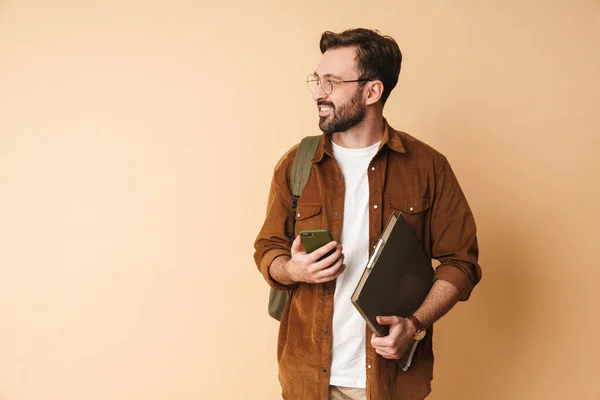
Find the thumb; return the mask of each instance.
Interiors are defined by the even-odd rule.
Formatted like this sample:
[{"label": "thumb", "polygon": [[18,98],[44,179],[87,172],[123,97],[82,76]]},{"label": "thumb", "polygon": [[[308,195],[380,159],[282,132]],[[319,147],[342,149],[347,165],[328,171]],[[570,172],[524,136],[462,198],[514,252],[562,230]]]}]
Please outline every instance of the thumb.
[{"label": "thumb", "polygon": [[292,255],[301,252],[303,247],[302,244],[300,237],[298,234],[292,244],[291,251]]},{"label": "thumb", "polygon": [[377,316],[377,322],[382,325],[395,325],[399,323],[399,318],[396,316]]}]

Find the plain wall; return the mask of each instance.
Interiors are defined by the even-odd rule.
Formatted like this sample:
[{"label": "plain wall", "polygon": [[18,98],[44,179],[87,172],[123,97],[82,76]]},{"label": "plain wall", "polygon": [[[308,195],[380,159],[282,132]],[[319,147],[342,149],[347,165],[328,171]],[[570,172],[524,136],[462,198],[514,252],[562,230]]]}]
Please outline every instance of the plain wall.
[{"label": "plain wall", "polygon": [[595,367],[600,354],[598,235],[599,203],[600,20],[599,1],[343,1],[148,1],[0,0],[0,400],[279,399],[275,354],[277,325],[265,312],[268,289],[253,263],[253,241],[263,221],[272,170],[279,157],[305,135],[318,134],[317,111],[304,81],[319,61],[318,42],[322,31],[360,27],[376,28],[396,39],[405,55],[400,80],[384,111],[390,123],[432,145],[449,158],[477,219],[483,279],[468,302],[460,304],[436,325],[433,400],[525,400],[600,399],[600,385]]}]

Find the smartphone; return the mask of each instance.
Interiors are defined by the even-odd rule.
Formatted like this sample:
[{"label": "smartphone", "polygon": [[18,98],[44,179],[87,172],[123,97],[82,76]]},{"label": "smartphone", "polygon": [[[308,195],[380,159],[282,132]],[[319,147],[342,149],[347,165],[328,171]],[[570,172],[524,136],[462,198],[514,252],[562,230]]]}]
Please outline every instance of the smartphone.
[{"label": "smartphone", "polygon": [[[334,240],[331,233],[328,229],[312,229],[310,230],[305,230],[300,232],[301,241],[307,253],[311,253],[321,247]],[[323,259],[334,253],[336,249],[335,248],[320,258],[319,257],[319,261]]]}]

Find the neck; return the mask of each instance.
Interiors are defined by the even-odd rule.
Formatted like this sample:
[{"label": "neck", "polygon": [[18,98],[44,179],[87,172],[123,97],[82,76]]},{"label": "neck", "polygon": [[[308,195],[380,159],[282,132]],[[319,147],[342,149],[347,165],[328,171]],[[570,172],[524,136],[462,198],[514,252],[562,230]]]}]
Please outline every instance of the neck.
[{"label": "neck", "polygon": [[336,144],[342,147],[355,149],[368,147],[382,140],[384,129],[384,121],[381,113],[367,113],[362,121],[352,128],[344,132],[336,132],[332,134],[332,141]]}]

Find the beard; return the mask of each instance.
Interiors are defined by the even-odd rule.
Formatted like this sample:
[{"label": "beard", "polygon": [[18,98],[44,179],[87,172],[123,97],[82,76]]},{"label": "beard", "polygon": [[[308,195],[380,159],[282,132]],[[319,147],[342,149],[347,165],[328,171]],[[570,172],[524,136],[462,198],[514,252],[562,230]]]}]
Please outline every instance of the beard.
[{"label": "beard", "polygon": [[366,106],[360,101],[362,90],[357,90],[354,96],[349,101],[338,108],[333,103],[325,102],[321,102],[317,105],[327,105],[333,107],[333,112],[327,116],[319,118],[319,126],[322,131],[329,136],[336,132],[344,132],[352,128],[362,121],[365,115]]}]

